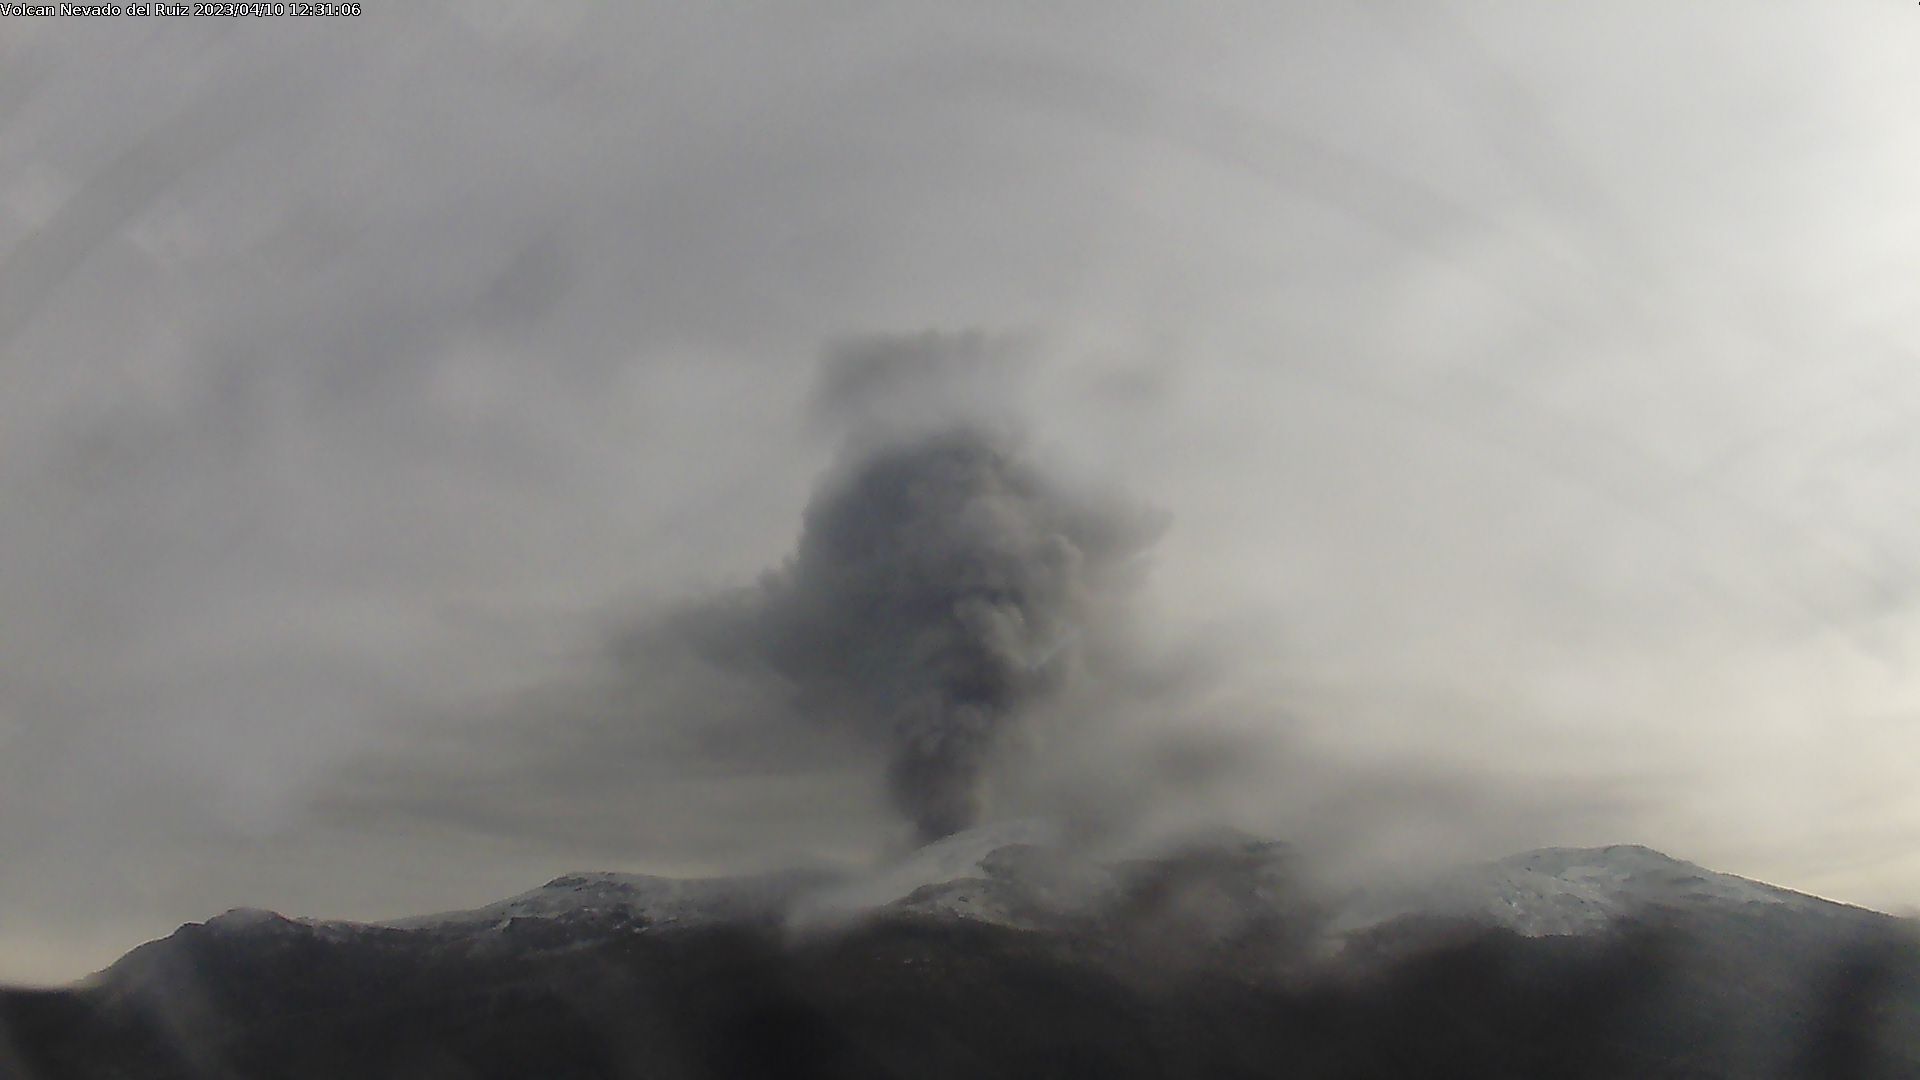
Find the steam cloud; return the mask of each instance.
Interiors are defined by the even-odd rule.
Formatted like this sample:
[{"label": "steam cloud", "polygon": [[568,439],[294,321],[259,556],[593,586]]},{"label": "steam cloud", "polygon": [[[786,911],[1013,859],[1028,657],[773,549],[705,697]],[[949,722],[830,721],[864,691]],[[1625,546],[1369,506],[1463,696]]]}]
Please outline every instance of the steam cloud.
[{"label": "steam cloud", "polygon": [[[744,610],[734,608],[724,621],[734,628],[746,619],[754,657],[792,684],[802,715],[814,722],[851,724],[889,752],[888,793],[926,840],[970,826],[981,812],[983,777],[993,750],[1043,696],[1060,687],[1077,666],[1089,622],[1125,592],[1131,567],[1161,529],[1157,517],[1107,498],[1070,491],[1022,457],[1018,439],[986,423],[954,420],[915,435],[856,426],[844,462],[812,496],[794,556],[763,580]],[[979,338],[899,338],[896,365],[875,365],[872,345],[853,355],[895,384],[903,372],[932,371],[944,362],[978,355]]]}]

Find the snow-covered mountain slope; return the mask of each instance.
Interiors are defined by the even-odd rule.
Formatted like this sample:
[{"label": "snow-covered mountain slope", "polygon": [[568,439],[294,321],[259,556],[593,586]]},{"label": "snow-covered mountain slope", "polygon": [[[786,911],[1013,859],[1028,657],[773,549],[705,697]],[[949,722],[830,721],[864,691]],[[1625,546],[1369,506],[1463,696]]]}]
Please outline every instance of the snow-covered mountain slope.
[{"label": "snow-covered mountain slope", "polygon": [[1090,855],[1065,843],[1060,830],[1047,822],[1027,821],[976,829],[949,837],[875,873],[800,897],[800,913],[875,911],[967,919],[1021,927],[1049,925],[1061,918],[1093,915],[1138,895],[1144,882],[1183,888],[1204,877],[1211,891],[1233,893],[1242,914],[1250,904],[1267,905],[1289,918],[1317,921],[1323,934],[1336,938],[1415,915],[1503,928],[1530,937],[1597,934],[1628,919],[1655,919],[1669,915],[1765,911],[1814,917],[1878,916],[1859,909],[1698,866],[1640,845],[1542,849],[1449,870],[1422,881],[1359,890],[1337,897],[1316,894],[1293,874],[1291,848],[1238,833],[1193,837],[1130,857]]},{"label": "snow-covered mountain slope", "polygon": [[1017,928],[1095,930],[1107,918],[1138,916],[1141,908],[1216,908],[1214,914],[1244,917],[1251,908],[1275,908],[1288,903],[1291,848],[1233,830],[1213,830],[1129,845],[1090,847],[1070,840],[1057,823],[1025,819],[957,833],[873,872],[803,897],[789,921],[797,926],[845,920],[873,912],[906,918],[957,919]]},{"label": "snow-covered mountain slope", "polygon": [[[1084,869],[1082,863],[1063,842],[1064,832],[1056,823],[1037,819],[1024,819],[984,826],[957,833],[925,846],[900,859],[800,897],[789,918],[799,929],[841,922],[877,911],[951,916],[1021,926],[1028,920],[1004,899],[992,895],[1009,885]],[[1081,899],[1063,896],[1057,898],[1064,907]],[[1037,858],[1021,858],[1021,852],[1044,853]],[[1097,880],[1087,880],[1088,889],[1098,889]]]},{"label": "snow-covered mountain slope", "polygon": [[1450,918],[1503,927],[1526,936],[1575,935],[1599,932],[1628,918],[1656,917],[1663,913],[1764,908],[1818,914],[1860,910],[1739,877],[1711,871],[1642,846],[1620,845],[1596,848],[1547,848],[1450,871],[1420,884],[1362,891],[1342,905],[1332,924],[1335,931],[1355,931],[1410,915]]},{"label": "snow-covered mountain slope", "polygon": [[687,879],[608,872],[585,872],[562,875],[537,888],[479,908],[396,920],[381,925],[394,929],[469,929],[500,927],[516,919],[613,922],[641,929],[662,929],[731,923],[776,923],[799,896],[822,888],[830,877],[802,870],[759,875]]},{"label": "snow-covered mountain slope", "polygon": [[1062,843],[1063,831],[1058,824],[1042,819],[1023,819],[977,827],[947,836],[819,896],[820,903],[855,909],[875,908],[899,901],[925,886],[985,877],[987,860],[996,852],[1016,844],[1055,849]]},{"label": "snow-covered mountain slope", "polygon": [[289,934],[328,940],[343,940],[368,929],[370,925],[349,921],[287,916],[273,911],[255,908],[235,908],[209,919],[204,925],[207,930],[220,935],[266,937]]},{"label": "snow-covered mountain slope", "polygon": [[1289,847],[1237,833],[1193,837],[1143,852],[1090,852],[1070,842],[1059,824],[1023,819],[957,833],[868,872],[836,874],[812,871],[691,879],[605,872],[566,874],[532,890],[478,908],[369,924],[291,918],[243,908],[209,920],[206,930],[224,935],[297,935],[333,941],[373,932],[424,931],[461,936],[488,935],[518,924],[603,933],[661,932],[729,924],[809,930],[858,922],[874,915],[1092,933],[1151,909],[1191,930],[1205,921],[1244,926],[1250,918],[1281,921],[1337,950],[1339,942],[1413,917],[1504,928],[1529,937],[1598,934],[1626,920],[1695,914],[1765,913],[1820,919],[1883,916],[1696,866],[1641,846],[1543,849],[1448,871],[1422,881],[1361,889],[1337,897],[1314,892],[1295,877]]}]

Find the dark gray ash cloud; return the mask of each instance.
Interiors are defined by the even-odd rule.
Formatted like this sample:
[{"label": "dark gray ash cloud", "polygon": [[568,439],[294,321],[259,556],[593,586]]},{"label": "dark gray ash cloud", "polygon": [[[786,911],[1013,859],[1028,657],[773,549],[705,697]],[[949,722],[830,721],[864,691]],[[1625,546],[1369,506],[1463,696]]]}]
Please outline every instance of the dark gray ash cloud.
[{"label": "dark gray ash cloud", "polygon": [[[974,824],[980,814],[984,774],[995,751],[1037,703],[1072,677],[1089,620],[1118,610],[1141,555],[1164,525],[1159,517],[1109,496],[1079,491],[1046,474],[1028,455],[1009,421],[964,415],[979,403],[962,388],[1003,377],[1007,354],[980,335],[926,335],[852,342],[830,360],[819,396],[825,416],[851,423],[841,460],[811,498],[794,555],[746,595],[690,619],[709,652],[731,663],[763,664],[791,685],[798,713],[810,723],[850,728],[887,749],[889,797],[928,840]],[[934,427],[914,432],[911,416]]]},{"label": "dark gray ash cloud", "polygon": [[1086,619],[1150,535],[1141,518],[1072,498],[979,429],[955,429],[880,452],[822,491],[807,511],[805,532],[793,561],[767,586],[768,660],[797,685],[807,714],[854,723],[890,747],[889,791],[927,839],[971,825],[979,815],[981,773],[998,742],[1034,701],[1061,682]]}]

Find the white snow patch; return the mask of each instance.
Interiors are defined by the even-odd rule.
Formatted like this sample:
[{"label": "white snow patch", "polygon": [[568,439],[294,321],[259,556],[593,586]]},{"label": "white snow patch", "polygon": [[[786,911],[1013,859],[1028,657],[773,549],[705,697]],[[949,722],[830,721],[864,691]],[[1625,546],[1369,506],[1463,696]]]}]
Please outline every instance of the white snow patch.
[{"label": "white snow patch", "polygon": [[270,910],[254,908],[235,908],[208,920],[204,925],[207,930],[218,933],[256,934],[300,930],[329,941],[345,940],[366,929],[366,925],[348,921],[286,916]]},{"label": "white snow patch", "polygon": [[631,922],[649,928],[686,927],[775,917],[795,895],[818,882],[818,875],[793,871],[763,875],[686,879],[608,872],[583,872],[563,875],[540,887],[476,909],[394,920],[380,925],[398,929],[437,929],[480,926],[503,926],[515,919],[600,919]]},{"label": "white snow patch", "polygon": [[1335,932],[1352,932],[1408,915],[1460,918],[1504,927],[1526,936],[1576,935],[1603,931],[1622,919],[1661,909],[1783,904],[1809,911],[1825,906],[1826,901],[1696,866],[1635,844],[1583,849],[1549,848],[1452,871],[1419,885],[1373,890],[1353,898],[1335,921]]},{"label": "white snow patch", "polygon": [[995,852],[1012,845],[1059,846],[1065,833],[1058,823],[1043,819],[1020,819],[971,829],[945,837],[867,875],[823,889],[803,898],[792,913],[792,922],[801,925],[835,921],[897,903],[924,887],[986,877],[985,861]]}]

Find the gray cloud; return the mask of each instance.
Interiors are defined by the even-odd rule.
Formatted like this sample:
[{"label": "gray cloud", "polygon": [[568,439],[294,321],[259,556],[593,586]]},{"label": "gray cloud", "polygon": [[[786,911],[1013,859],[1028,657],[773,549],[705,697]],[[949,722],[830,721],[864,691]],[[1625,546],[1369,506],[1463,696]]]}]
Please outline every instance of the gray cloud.
[{"label": "gray cloud", "polygon": [[[185,920],[240,903],[351,917],[470,904],[578,866],[691,868],[811,851],[858,858],[892,842],[885,724],[802,707],[795,688],[845,684],[844,671],[735,664],[670,642],[665,615],[725,594],[764,613],[800,609],[803,520],[872,463],[962,426],[1043,489],[1014,518],[1045,533],[1058,494],[1119,489],[1172,517],[1146,575],[1116,592],[1140,618],[1082,619],[1063,685],[1024,697],[1017,736],[992,765],[995,810],[1123,819],[1188,814],[1393,853],[1629,840],[1790,885],[1891,905],[1914,895],[1920,812],[1904,773],[1917,712],[1911,334],[1914,42],[1910,10],[1861,2],[1799,12],[1734,4],[1412,9],[955,6],[939,9],[422,4],[332,22],[12,20],[0,50],[0,506],[0,977],[71,976]],[[864,337],[928,327],[984,328],[978,337]],[[980,416],[1025,417],[1013,440]]]},{"label": "gray cloud", "polygon": [[852,434],[847,459],[808,504],[796,552],[749,598],[703,628],[732,653],[742,650],[724,639],[744,639],[745,653],[793,682],[803,710],[821,722],[849,722],[889,747],[889,791],[928,840],[976,822],[983,771],[1005,732],[1070,672],[1090,622],[1112,616],[1136,558],[1158,529],[1151,515],[1065,489],[1024,460],[1015,439],[980,420],[902,436],[913,398],[962,408],[948,386],[909,386],[930,363],[962,364],[978,358],[977,340],[930,337],[850,345],[829,368],[822,394],[836,410],[863,411],[887,404]]},{"label": "gray cloud", "polygon": [[[333,798],[343,818],[400,814],[545,835],[643,828],[650,812],[603,793],[630,783],[658,789],[657,767],[707,783],[739,775],[758,785],[884,773],[886,797],[925,841],[976,822],[996,757],[1025,743],[1035,712],[1092,682],[1125,675],[1128,601],[1144,573],[1142,557],[1166,524],[1160,515],[1047,473],[1019,434],[1012,374],[1036,358],[1018,343],[974,332],[848,339],[829,351],[810,399],[813,415],[840,447],[798,520],[794,550],[751,585],[673,599],[654,609],[619,616],[589,667],[508,706],[493,723],[445,728],[444,749],[364,762]],[[599,820],[533,824],[543,808],[558,805]]]}]

